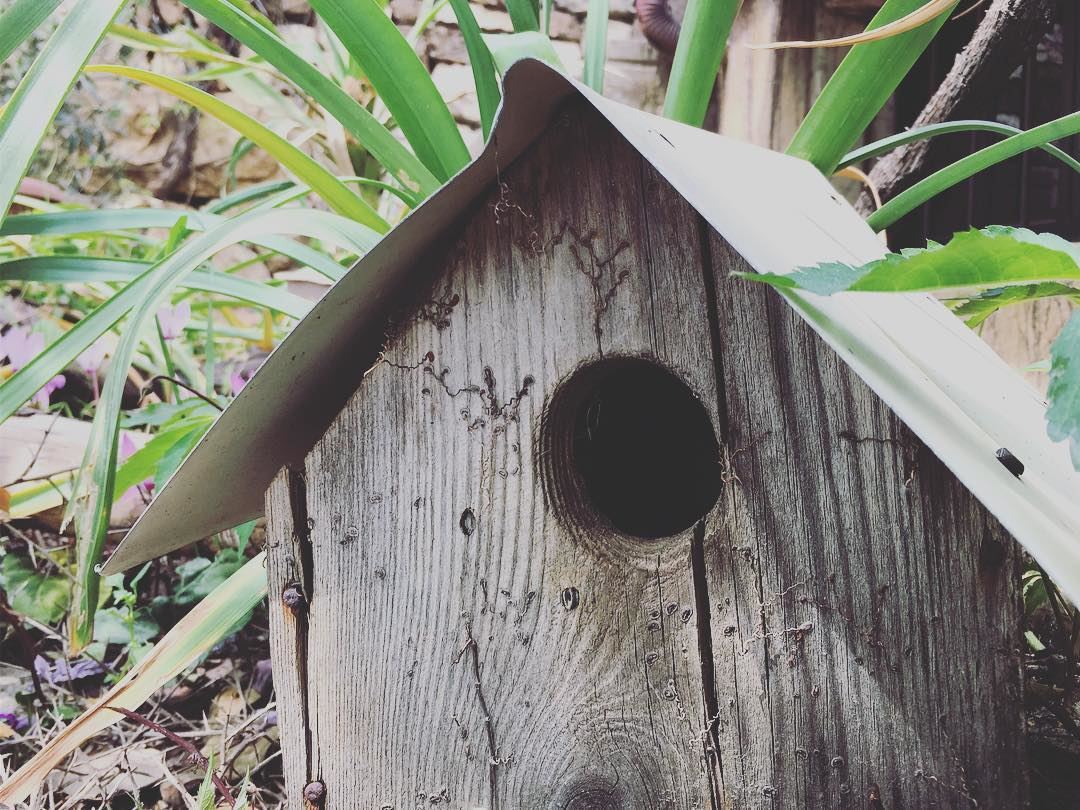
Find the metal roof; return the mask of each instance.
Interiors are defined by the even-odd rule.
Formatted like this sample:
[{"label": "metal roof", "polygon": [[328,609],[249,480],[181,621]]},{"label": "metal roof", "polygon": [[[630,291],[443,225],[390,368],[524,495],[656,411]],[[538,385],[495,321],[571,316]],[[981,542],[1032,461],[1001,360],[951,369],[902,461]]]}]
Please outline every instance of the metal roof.
[{"label": "metal roof", "polygon": [[[365,369],[360,360],[379,351],[386,313],[419,259],[447,229],[545,129],[561,102],[576,95],[591,104],[757,271],[782,273],[828,260],[859,264],[881,257],[887,248],[817,170],[806,162],[644,113],[610,101],[536,60],[516,63],[505,76],[503,102],[493,134],[482,154],[399,224],[334,286],[271,355],[159,493],[102,569],[105,574],[115,573],[261,514],[265,488],[283,464],[299,464],[360,384]],[[1080,571],[1080,475],[1072,468],[1066,444],[1051,444],[1044,430],[1045,401],[939,301],[927,295],[842,294],[826,298],[789,292],[783,296],[1013,534],[1051,573],[1060,572],[1061,585],[1075,602],[1080,595],[1065,573]],[[1027,466],[1023,476],[1017,479],[994,456],[1004,446]]]}]

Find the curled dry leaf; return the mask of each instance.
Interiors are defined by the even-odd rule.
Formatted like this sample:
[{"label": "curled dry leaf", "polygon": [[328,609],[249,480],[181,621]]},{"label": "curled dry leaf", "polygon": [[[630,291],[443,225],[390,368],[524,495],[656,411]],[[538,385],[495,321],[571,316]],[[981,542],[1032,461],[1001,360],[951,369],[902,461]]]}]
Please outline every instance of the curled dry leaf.
[{"label": "curled dry leaf", "polygon": [[844,47],[873,42],[902,34],[919,27],[950,11],[958,5],[959,0],[930,0],[924,6],[886,25],[858,34],[832,39],[813,41],[790,41],[748,45],[753,49],[768,49],[775,50],[788,49],[833,48]]}]

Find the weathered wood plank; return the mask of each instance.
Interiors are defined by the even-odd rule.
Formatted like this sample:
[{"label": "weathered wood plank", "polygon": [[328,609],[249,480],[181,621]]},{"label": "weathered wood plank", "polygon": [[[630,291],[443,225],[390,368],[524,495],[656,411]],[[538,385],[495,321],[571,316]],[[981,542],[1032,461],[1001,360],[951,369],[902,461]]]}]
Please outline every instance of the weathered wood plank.
[{"label": "weathered wood plank", "polygon": [[311,594],[310,553],[307,537],[305,486],[300,472],[285,468],[275,476],[266,494],[267,569],[271,657],[279,725],[285,731],[280,738],[284,766],[283,773],[291,807],[300,808],[304,788],[312,778],[314,764],[311,760],[307,702],[307,685],[310,663],[309,659],[307,609]]},{"label": "weathered wood plank", "polygon": [[[717,689],[722,715],[717,725],[726,797],[736,807],[1024,807],[1027,799],[1022,730],[1017,547],[996,522],[840,360],[774,294],[716,272],[716,291],[731,463],[722,531],[707,544]],[[711,238],[712,263],[726,270],[736,258],[725,242]]]},{"label": "weathered wood plank", "polygon": [[319,651],[320,675],[308,683],[314,737],[331,807],[411,806],[426,797],[458,807],[703,807],[711,804],[690,547],[693,532],[642,543],[556,514],[539,481],[542,409],[558,383],[584,362],[604,354],[659,356],[716,405],[696,218],[664,184],[643,183],[641,160],[597,120],[566,116],[532,155],[510,169],[464,230],[428,302],[401,326],[391,349],[307,461],[314,561],[311,647]]}]

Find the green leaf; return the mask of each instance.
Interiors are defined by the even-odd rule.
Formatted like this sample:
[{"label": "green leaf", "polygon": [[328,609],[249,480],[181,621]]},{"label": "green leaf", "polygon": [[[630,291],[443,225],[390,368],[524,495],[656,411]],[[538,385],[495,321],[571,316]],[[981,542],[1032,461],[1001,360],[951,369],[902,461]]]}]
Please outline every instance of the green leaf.
[{"label": "green leaf", "polygon": [[36,59],[0,112],[0,209],[0,222],[5,218],[11,202],[40,142],[88,58],[93,53],[113,18],[124,4],[124,0],[79,0],[69,11],[57,29],[49,38]]},{"label": "green leaf", "polygon": [[506,7],[514,29],[515,33],[532,32],[540,31],[538,4],[530,0],[506,0]]},{"label": "green leaf", "polygon": [[987,288],[1008,285],[1080,279],[1080,248],[1054,234],[1039,234],[1026,229],[992,226],[987,228],[959,233],[947,245],[931,244],[928,248],[905,250],[861,266],[833,263],[799,269],[787,275],[746,273],[743,277],[785,288],[798,288],[820,295],[830,295],[844,291],[881,292],[909,292],[964,288]]},{"label": "green leaf", "polygon": [[731,29],[743,0],[689,0],[683,20],[675,53],[663,112],[666,117],[700,128],[704,120]]},{"label": "green leaf", "polygon": [[369,205],[311,157],[260,123],[214,96],[183,82],[140,69],[117,65],[95,65],[87,68],[88,73],[105,73],[133,79],[145,83],[169,93],[219,120],[259,146],[310,187],[334,210],[363,224],[380,233],[386,232],[390,227]]},{"label": "green leaf", "polygon": [[1049,407],[1046,414],[1048,434],[1052,441],[1069,441],[1073,466],[1080,470],[1080,313],[1075,311],[1053,344],[1051,350],[1050,380],[1048,390]]},{"label": "green leaf", "polygon": [[609,9],[609,0],[588,0],[586,23],[584,37],[584,66],[583,77],[585,84],[599,93],[603,93],[604,70],[606,59],[606,51]]},{"label": "green leaf", "polygon": [[[33,281],[65,284],[85,282],[134,282],[151,264],[134,260],[101,258],[89,256],[36,256],[0,262],[0,281]],[[188,288],[228,296],[297,318],[301,318],[312,308],[312,303],[281,288],[272,285],[218,272],[196,270],[185,279],[183,285]]]},{"label": "green leaf", "polygon": [[11,4],[0,16],[0,62],[4,61],[47,19],[62,0],[14,0]]},{"label": "green leaf", "polygon": [[501,97],[494,63],[468,0],[450,0],[466,47],[477,93],[484,140],[488,138]]},{"label": "green leaf", "polygon": [[[879,140],[856,149],[844,156],[837,168],[839,170],[860,162],[888,153],[899,147],[915,142],[953,133],[987,132],[1007,136],[1022,134],[1024,130],[997,122],[977,120],[961,120],[928,125],[911,129]],[[1080,172],[1080,162],[1058,147],[1048,144],[1038,147],[1060,161],[1076,172]]]},{"label": "green leaf", "polygon": [[1060,118],[1011,137],[985,148],[950,165],[919,181],[890,200],[867,219],[867,223],[877,231],[884,230],[919,206],[940,193],[986,169],[1031,149],[1041,148],[1050,143],[1080,133],[1080,111]]},{"label": "green leaf", "polygon": [[113,607],[99,611],[96,622],[94,640],[107,645],[110,644],[127,645],[133,641],[137,643],[145,643],[151,640],[161,632],[157,622],[143,610],[136,612],[129,627],[127,610]]},{"label": "green leaf", "polygon": [[267,591],[265,553],[259,553],[184,617],[114,686],[86,712],[51,738],[34,756],[0,786],[0,804],[16,804],[26,799],[48,774],[88,739],[121,719],[122,715],[106,708],[111,705],[136,710],[156,691],[216,645],[264,599]]},{"label": "green leaf", "polygon": [[425,66],[386,13],[374,0],[311,0],[312,8],[341,41],[368,78],[418,156],[439,180],[446,181],[469,161],[469,155],[461,135],[447,105],[442,99]]},{"label": "green leaf", "polygon": [[17,613],[47,625],[56,625],[62,618],[68,607],[70,595],[70,584],[63,576],[39,574],[29,559],[9,553],[0,560],[0,585],[6,593],[12,609]]},{"label": "green leaf", "polygon": [[[131,314],[112,357],[112,373],[107,377],[99,400],[73,498],[68,504],[68,516],[74,516],[78,567],[70,628],[72,646],[76,652],[91,639],[99,579],[94,569],[100,558],[107,531],[114,487],[118,437],[118,421],[126,377],[125,371],[131,364],[144,333],[153,325],[156,311],[166,301],[171,290],[203,262],[228,245],[265,233],[295,233],[299,229],[310,236],[340,240],[340,218],[323,212],[282,209],[261,210],[257,209],[224,222],[208,232],[194,236],[171,254],[153,266],[103,307],[135,289],[135,298],[129,302]],[[21,374],[35,365],[32,361],[0,388],[0,402],[9,387]],[[97,314],[96,310],[73,329],[72,333]],[[317,223],[328,232],[319,233],[311,227]],[[53,344],[39,358],[52,352],[58,344]],[[319,212],[325,216],[317,218],[310,216]]]},{"label": "green leaf", "polygon": [[148,442],[136,451],[118,467],[114,487],[114,503],[124,492],[148,479],[158,478],[163,461],[171,449],[177,445],[185,446],[192,435],[196,442],[208,430],[215,420],[215,416],[196,416],[180,421],[159,432]]},{"label": "green leaf", "polygon": [[[0,421],[5,420],[26,402],[52,378],[72,362],[101,335],[115,325],[149,290],[149,275],[144,274],[86,316],[0,386]],[[183,246],[177,254],[188,249],[193,242],[207,248],[192,268],[216,252],[212,245],[221,247],[243,241],[266,240],[266,236],[292,233],[305,235],[347,248],[359,254],[364,253],[378,241],[378,236],[363,225],[325,211],[279,209],[267,211],[253,211],[223,222],[212,232],[217,235],[214,239],[198,241],[204,237],[197,237]]]},{"label": "green leaf", "polygon": [[1011,286],[990,289],[972,296],[953,307],[953,312],[972,328],[976,328],[983,324],[989,317],[1004,307],[1033,300],[1051,297],[1063,297],[1071,300],[1074,305],[1080,305],[1080,289],[1056,282],[1042,282],[1034,284]]},{"label": "green leaf", "polygon": [[225,0],[184,0],[185,5],[208,19],[273,65],[294,84],[308,94],[356,138],[358,142],[378,160],[391,176],[406,184],[414,183],[424,198],[432,193],[441,185],[437,177],[366,109],[316,67],[299,56],[273,32]]},{"label": "green leaf", "polygon": [[565,75],[566,71],[548,36],[539,32],[524,32],[511,34],[485,34],[483,38],[488,47],[499,74],[504,75],[515,62],[525,58],[533,58],[544,62]]},{"label": "green leaf", "polygon": [[[796,133],[787,151],[814,164],[824,174],[831,175],[845,154],[859,139],[950,15],[942,14],[930,22],[903,34],[875,42],[855,45],[827,83]],[[917,10],[924,5],[925,0],[887,0],[869,24],[868,30],[883,27]]]}]

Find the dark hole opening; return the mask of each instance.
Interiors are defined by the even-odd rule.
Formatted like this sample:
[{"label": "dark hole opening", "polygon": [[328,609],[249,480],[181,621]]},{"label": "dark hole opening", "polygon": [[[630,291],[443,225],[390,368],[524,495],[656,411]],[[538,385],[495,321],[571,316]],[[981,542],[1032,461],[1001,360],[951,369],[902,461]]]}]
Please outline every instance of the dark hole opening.
[{"label": "dark hole opening", "polygon": [[719,496],[722,486],[718,443],[706,410],[688,387],[672,373],[644,359],[619,358],[607,360],[582,369],[566,385],[566,421],[556,417],[551,428],[561,423],[571,428],[570,455],[583,496],[607,523],[630,536],[652,539],[674,535],[692,526],[708,512]]}]

